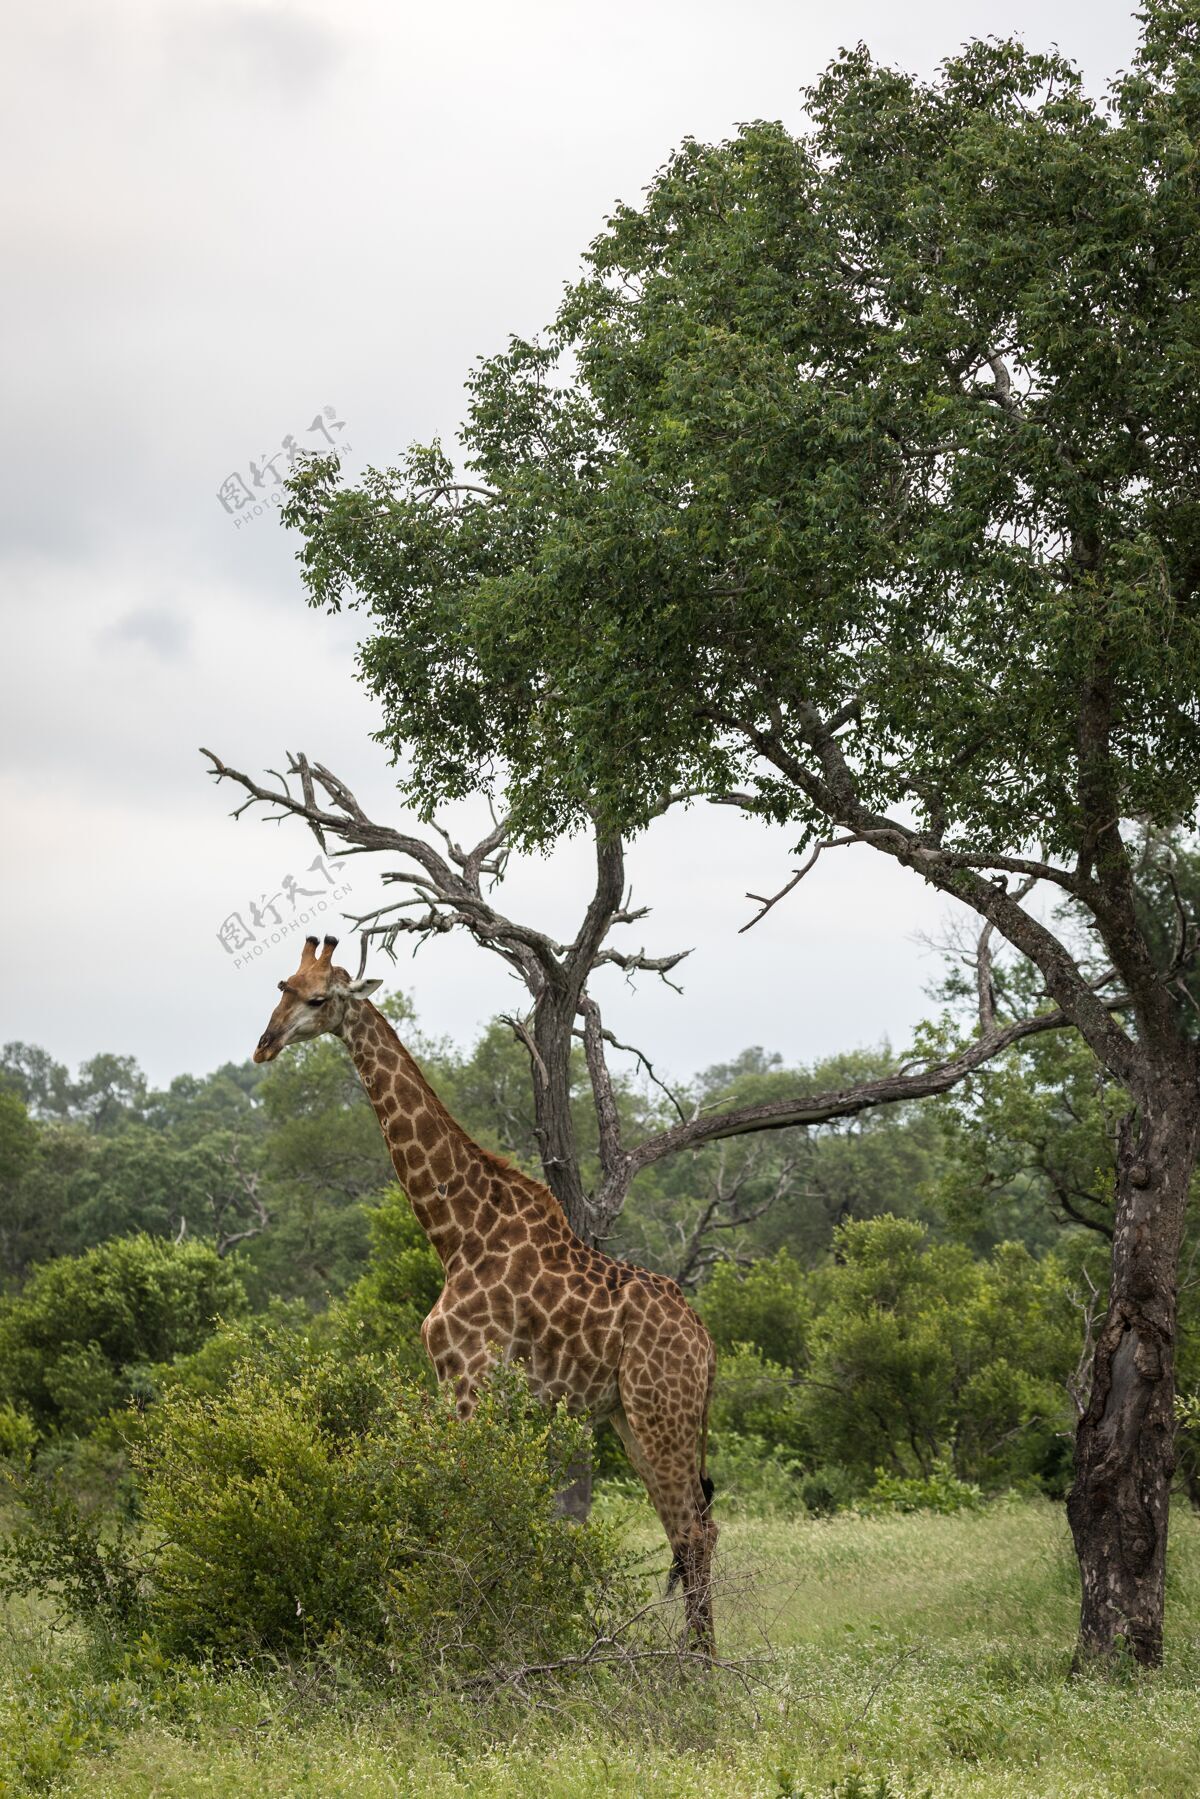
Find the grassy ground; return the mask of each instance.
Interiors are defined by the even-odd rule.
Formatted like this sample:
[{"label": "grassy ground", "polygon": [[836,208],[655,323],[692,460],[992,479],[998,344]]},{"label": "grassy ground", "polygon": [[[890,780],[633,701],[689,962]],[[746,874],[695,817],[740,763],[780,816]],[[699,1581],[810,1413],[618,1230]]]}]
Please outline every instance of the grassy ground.
[{"label": "grassy ground", "polygon": [[[1014,1501],[971,1514],[815,1521],[731,1520],[722,1526],[722,1653],[748,1658],[749,1692],[735,1675],[683,1683],[676,1677],[557,1695],[551,1706],[491,1702],[485,1711],[446,1699],[419,1709],[296,1677],[219,1679],[158,1668],[149,1647],[120,1674],[25,1610],[11,1610],[0,1666],[0,1793],[52,1792],[96,1799],[226,1796],[520,1795],[522,1799],[593,1795],[888,1799],[972,1795],[1099,1799],[1200,1793],[1200,1522],[1181,1510],[1173,1520],[1168,1665],[1150,1678],[1129,1672],[1108,1683],[1066,1677],[1076,1608],[1073,1569],[1062,1508]],[[649,1547],[655,1540],[643,1512],[628,1505],[629,1534]]]}]

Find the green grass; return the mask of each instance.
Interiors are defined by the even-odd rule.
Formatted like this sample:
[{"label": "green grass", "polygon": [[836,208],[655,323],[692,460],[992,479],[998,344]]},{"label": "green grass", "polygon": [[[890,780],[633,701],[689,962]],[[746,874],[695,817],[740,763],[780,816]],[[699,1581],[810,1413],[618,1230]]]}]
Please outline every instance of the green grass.
[{"label": "green grass", "polygon": [[[544,1706],[511,1699],[474,1708],[456,1699],[390,1701],[305,1674],[225,1677],[165,1669],[148,1648],[127,1667],[50,1631],[44,1617],[13,1607],[0,1661],[0,1793],[50,1792],[97,1799],[375,1795],[674,1796],[836,1795],[841,1799],[915,1799],[921,1794],[1111,1799],[1200,1793],[1200,1521],[1180,1510],[1173,1519],[1167,1665],[1151,1677],[1128,1671],[1111,1681],[1067,1678],[1076,1607],[1073,1566],[1062,1508],[1016,1501],[950,1517],[920,1515],[804,1521],[732,1519],[722,1527],[722,1653],[747,1660],[750,1694],[732,1674],[692,1681],[670,1675],[555,1692]],[[655,1567],[665,1563],[643,1510],[623,1500],[612,1504]]]}]

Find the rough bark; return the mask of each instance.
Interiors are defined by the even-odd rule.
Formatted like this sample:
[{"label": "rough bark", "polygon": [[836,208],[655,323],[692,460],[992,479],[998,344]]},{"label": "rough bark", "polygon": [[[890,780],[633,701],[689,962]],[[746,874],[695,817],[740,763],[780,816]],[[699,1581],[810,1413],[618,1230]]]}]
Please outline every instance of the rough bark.
[{"label": "rough bark", "polygon": [[534,1007],[531,1056],[535,1122],[541,1164],[548,1184],[561,1205],[572,1230],[586,1242],[594,1242],[587,1198],[584,1190],[571,1103],[571,1077],[570,1064],[577,1000],[571,990],[545,985]]},{"label": "rough bark", "polygon": [[1075,1479],[1067,1505],[1081,1576],[1081,1615],[1075,1667],[1110,1659],[1124,1644],[1137,1662],[1154,1667],[1162,1658],[1165,1561],[1171,1479],[1175,1464],[1174,1381],[1178,1263],[1189,1184],[1200,1145],[1200,1099],[1191,1065],[1159,1074],[1122,1126],[1118,1151],[1112,1277],[1108,1309],[1096,1345],[1089,1402],[1077,1426]]}]

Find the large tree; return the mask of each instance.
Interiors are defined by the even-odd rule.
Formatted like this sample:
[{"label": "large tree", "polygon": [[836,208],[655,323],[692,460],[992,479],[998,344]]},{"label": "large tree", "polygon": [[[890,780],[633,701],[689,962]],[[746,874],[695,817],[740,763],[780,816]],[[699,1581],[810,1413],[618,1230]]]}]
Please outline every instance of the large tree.
[{"label": "large tree", "polygon": [[[1153,0],[1133,68],[1099,104],[1067,61],[1007,42],[972,43],[929,84],[874,63],[864,48],[842,54],[806,97],[807,136],[758,122],[718,146],[684,143],[637,206],[617,208],[547,335],[480,364],[473,377],[462,474],[437,445],[346,492],[331,460],[300,471],[290,509],[312,602],[338,607],[349,590],[374,621],[361,658],[417,803],[502,784],[515,838],[537,841],[597,819],[602,829],[637,829],[676,791],[723,795],[795,828],[809,862],[833,845],[869,845],[972,911],[1038,971],[1047,1011],[1076,1029],[1132,1102],[1118,1141],[1111,1292],[1079,1434],[1070,1516],[1082,1572],[1081,1657],[1108,1655],[1122,1638],[1142,1662],[1159,1660],[1173,1419],[1176,1274],[1186,1196],[1200,1138],[1197,1044],[1182,1023],[1182,976],[1197,935],[1184,907],[1166,949],[1144,928],[1129,830],[1191,822],[1200,789],[1200,503],[1199,23],[1193,3]],[[995,1021],[981,957],[981,1033]]]}]

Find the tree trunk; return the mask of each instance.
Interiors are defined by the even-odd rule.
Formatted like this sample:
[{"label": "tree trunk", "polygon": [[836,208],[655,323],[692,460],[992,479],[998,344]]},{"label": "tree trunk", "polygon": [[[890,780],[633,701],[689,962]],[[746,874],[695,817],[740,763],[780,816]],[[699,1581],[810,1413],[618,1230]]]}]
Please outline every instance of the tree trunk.
[{"label": "tree trunk", "polygon": [[[542,993],[535,1008],[533,1038],[536,1050],[533,1071],[536,1128],[546,1181],[561,1204],[571,1229],[585,1242],[593,1242],[572,1113],[570,1060],[576,1003],[549,988]],[[570,1482],[556,1497],[560,1514],[578,1524],[587,1521],[592,1504],[593,1461],[590,1442],[569,1467]]]},{"label": "tree trunk", "polygon": [[1123,1121],[1119,1134],[1111,1289],[1108,1310],[1095,1350],[1090,1398],[1077,1430],[1075,1479],[1068,1501],[1068,1514],[1081,1570],[1082,1596],[1076,1668],[1114,1656],[1123,1644],[1139,1663],[1155,1667],[1162,1657],[1164,1580],[1170,1485],[1175,1462],[1174,1367],[1178,1263],[1189,1184],[1200,1143],[1200,1101],[1192,1068],[1158,1074],[1138,1109]]},{"label": "tree trunk", "polygon": [[571,1101],[571,1072],[570,1063],[575,1012],[575,999],[547,987],[539,997],[534,1012],[533,1040],[536,1051],[533,1069],[536,1130],[546,1182],[561,1204],[571,1229],[586,1242],[591,1242],[587,1204],[583,1186]]}]

